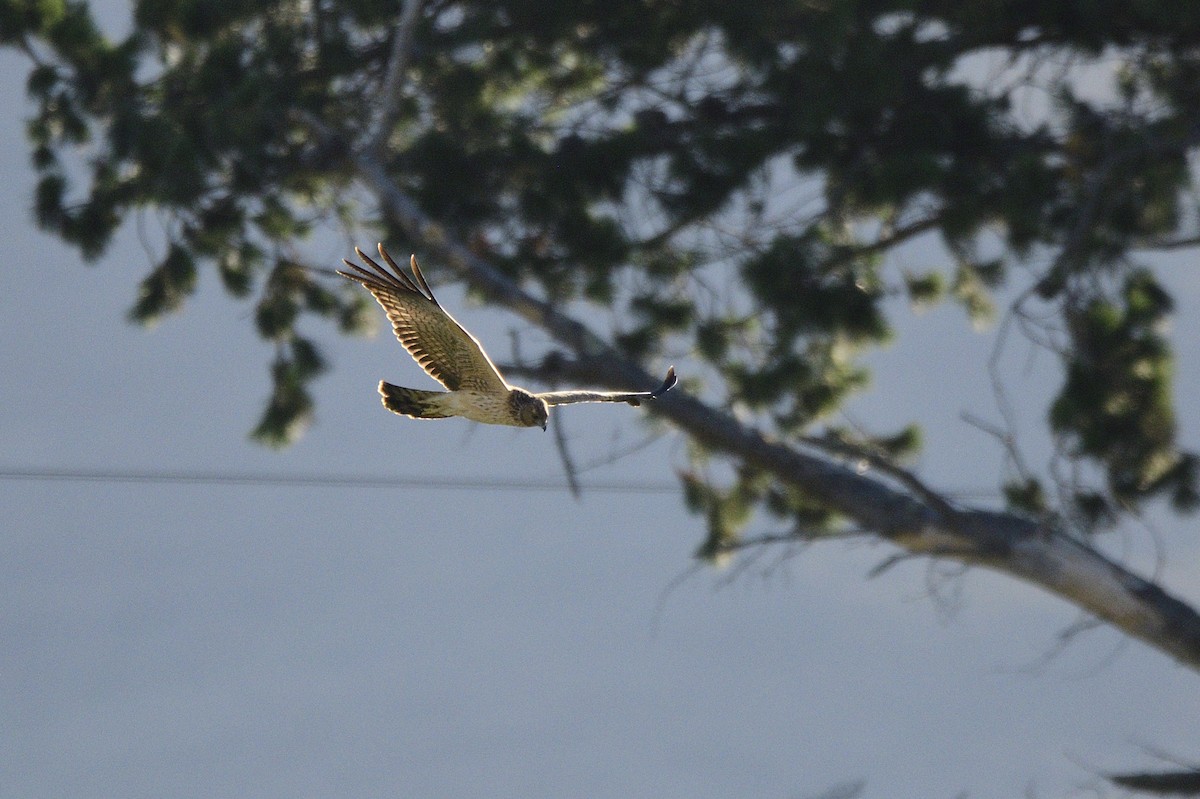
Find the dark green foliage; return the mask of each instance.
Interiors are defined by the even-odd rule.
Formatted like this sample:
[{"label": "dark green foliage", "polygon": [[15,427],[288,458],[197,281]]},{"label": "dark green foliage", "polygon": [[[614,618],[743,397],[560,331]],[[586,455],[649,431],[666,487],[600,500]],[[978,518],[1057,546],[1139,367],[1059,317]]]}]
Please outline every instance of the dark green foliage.
[{"label": "dark green foliage", "polygon": [[920,275],[905,275],[904,278],[906,291],[913,306],[919,308],[934,304],[940,301],[944,296],[946,289],[943,276],[935,271]]},{"label": "dark green foliage", "polygon": [[148,325],[155,323],[166,313],[178,310],[182,305],[185,298],[193,292],[196,282],[196,268],[194,260],[186,250],[172,244],[166,256],[159,264],[142,282],[138,299],[129,313],[131,320]]},{"label": "dark green foliage", "polygon": [[273,391],[260,421],[251,434],[253,438],[268,446],[281,447],[290,444],[312,420],[313,403],[306,384],[323,371],[325,365],[316,347],[306,339],[297,337],[278,349],[276,359],[272,367]]},{"label": "dark green foliage", "polygon": [[953,283],[951,287],[951,294],[962,305],[971,321],[977,325],[990,322],[995,313],[987,279],[992,276],[988,271],[979,269],[977,264],[967,261],[959,261],[955,270]]},{"label": "dark green foliage", "polygon": [[[1067,440],[1072,454],[1094,459],[1105,468],[1109,490],[1116,501],[1136,505],[1143,497],[1164,491],[1194,491],[1179,481],[1191,475],[1176,468],[1182,457],[1175,447],[1175,418],[1171,390],[1173,359],[1162,324],[1171,308],[1171,300],[1148,272],[1139,271],[1128,276],[1120,292],[1110,298],[1096,297],[1077,309],[1069,309],[1067,318],[1072,346],[1067,362],[1065,382],[1049,413],[1052,428]],[[1096,499],[1090,499],[1087,507],[1096,507]]]},{"label": "dark green foliage", "polygon": [[706,539],[697,552],[697,556],[707,560],[716,560],[732,551],[738,543],[742,529],[750,519],[757,502],[761,497],[765,488],[764,480],[743,469],[732,487],[725,489],[717,488],[698,474],[684,473],[680,475],[685,501],[689,509],[704,516],[707,522],[708,532]]},{"label": "dark green foliage", "polygon": [[[1165,1],[1072,0],[1044,3],[765,0],[756,4],[497,1],[422,5],[394,118],[379,154],[389,174],[445,231],[548,300],[609,318],[614,346],[642,358],[687,351],[713,376],[704,399],[756,414],[755,423],[780,438],[813,434],[870,378],[859,357],[890,340],[899,296],[920,307],[951,297],[978,323],[992,318],[994,288],[1032,269],[1037,295],[1065,332],[1064,385],[1049,414],[1067,454],[1104,476],[1104,486],[1068,486],[1059,508],[1036,480],[1005,488],[1009,503],[1032,513],[1055,513],[1095,530],[1145,499],[1161,494],[1183,510],[1198,504],[1196,460],[1178,447],[1165,323],[1171,300],[1149,273],[1132,268],[1130,252],[1139,246],[1192,235],[1190,160],[1200,144],[1200,5]],[[256,437],[285,444],[312,412],[305,385],[321,371],[317,348],[298,332],[315,315],[350,333],[365,330],[377,314],[361,293],[303,265],[298,242],[316,228],[373,222],[406,252],[428,245],[400,235],[386,215],[354,204],[365,194],[351,154],[373,130],[400,3],[393,0],[141,0],[133,5],[133,32],[122,42],[104,39],[84,2],[0,0],[0,42],[35,54],[29,77],[31,162],[40,175],[32,210],[39,224],[96,259],[130,214],[148,208],[167,223],[166,255],[148,274],[131,316],[146,323],[178,308],[210,264],[228,293],[252,305],[258,334],[276,343],[272,397]],[[786,487],[741,474],[727,490],[684,479],[689,498],[710,520],[716,553],[756,508],[812,528],[829,524],[828,512]],[[1102,59],[1117,68],[1111,99],[1095,100],[1053,69],[1005,81],[963,80],[984,53],[1008,53],[1015,65]],[[909,274],[891,251],[923,234],[938,240],[946,257]],[[902,458],[920,445],[915,426],[890,439],[863,437],[859,444],[882,456]],[[1009,88],[1030,81],[1049,105],[1031,117]]]},{"label": "dark green foliage", "polygon": [[781,337],[792,339],[805,335],[839,335],[853,342],[884,341],[890,335],[880,307],[881,288],[872,263],[847,264],[819,239],[820,230],[801,237],[776,238],[766,252],[743,263],[742,272],[757,301],[771,314]]},{"label": "dark green foliage", "polygon": [[1041,482],[1035,478],[1028,478],[1023,480],[1006,482],[1003,486],[1003,490],[1007,506],[1011,509],[1024,512],[1034,516],[1041,516],[1046,513],[1048,509],[1047,498]]},{"label": "dark green foliage", "polygon": [[790,534],[810,540],[836,531],[839,517],[794,486],[781,483],[754,469],[744,466],[737,468],[730,486],[721,487],[699,472],[685,472],[680,474],[686,504],[691,511],[704,516],[707,524],[707,536],[696,552],[697,558],[717,562],[736,549],[742,540],[742,531],[751,520],[756,508],[760,508],[770,517],[790,523]]},{"label": "dark green foliage", "polygon": [[846,443],[863,452],[884,457],[893,462],[900,463],[910,459],[919,452],[922,441],[921,428],[914,423],[889,436],[865,436],[840,427],[828,426],[824,438]]},{"label": "dark green foliage", "polygon": [[251,292],[253,285],[253,277],[262,261],[262,253],[252,245],[245,243],[237,247],[231,246],[216,253],[217,265],[223,285],[230,294],[236,297],[245,297]]},{"label": "dark green foliage", "polygon": [[1077,528],[1085,532],[1098,532],[1112,527],[1118,517],[1119,512],[1113,501],[1109,496],[1096,491],[1086,490],[1078,490],[1073,493],[1071,510]]}]

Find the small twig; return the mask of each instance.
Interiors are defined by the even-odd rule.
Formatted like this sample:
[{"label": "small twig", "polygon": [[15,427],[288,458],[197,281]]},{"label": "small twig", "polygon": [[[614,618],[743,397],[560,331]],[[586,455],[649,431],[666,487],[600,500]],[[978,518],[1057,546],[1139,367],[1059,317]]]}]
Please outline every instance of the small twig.
[{"label": "small twig", "polygon": [[891,555],[869,570],[867,574],[867,579],[873,579],[881,575],[899,563],[918,557],[923,557],[921,553],[902,552]]},{"label": "small twig", "polygon": [[1010,462],[1014,465],[1019,475],[1024,479],[1028,480],[1031,474],[1026,465],[1016,444],[1015,437],[1011,431],[1007,431],[996,426],[969,412],[962,412],[960,417],[965,423],[996,439],[1004,449]]},{"label": "small twig", "polygon": [[[578,477],[580,470],[576,465],[568,447],[568,443],[565,431],[564,414],[558,413],[555,417],[552,425],[556,447],[563,467],[568,485],[573,496],[578,501],[583,497]],[[514,364],[512,367],[506,366],[501,370],[508,373],[519,373],[523,367],[524,361],[521,351],[519,331],[510,327],[509,331],[510,347]]]},{"label": "small twig", "polygon": [[671,579],[659,594],[652,617],[650,633],[652,637],[657,636],[665,610],[666,604],[672,593],[689,579],[699,573],[705,568],[705,564],[700,562],[693,562],[681,572]]},{"label": "small twig", "polygon": [[579,472],[583,473],[606,466],[612,465],[624,458],[649,447],[661,440],[666,433],[660,432],[652,432],[639,440],[618,449],[614,439],[608,455],[599,456],[585,462],[579,468]]},{"label": "small twig", "polygon": [[557,414],[552,425],[556,446],[563,466],[567,482],[573,496],[577,501],[581,500],[582,494],[578,476],[578,471],[569,450],[565,433],[562,414]]},{"label": "small twig", "polygon": [[938,559],[943,558],[959,558],[964,560],[963,569],[968,568],[970,564],[965,562],[978,553],[975,549],[968,547],[936,547],[927,551],[917,552],[906,551],[897,553],[886,558],[870,570],[867,574],[867,579],[872,579],[882,574],[896,565],[905,561],[920,558]]},{"label": "small twig", "polygon": [[773,544],[793,544],[804,540],[793,531],[777,533],[768,533],[753,537],[727,541],[720,544],[716,554],[726,554]]},{"label": "small twig", "polygon": [[802,436],[797,440],[831,454],[851,457],[865,462],[871,467],[899,482],[913,494],[943,515],[949,517],[955,514],[954,508],[944,496],[929,487],[913,473],[896,464],[885,456],[838,436],[828,434],[822,437]]},{"label": "small twig", "polygon": [[26,36],[19,37],[17,47],[22,50],[36,66],[41,67],[46,65],[47,61],[42,58],[38,53],[33,44]]},{"label": "small twig", "polygon": [[[521,365],[525,363],[521,350],[520,339],[520,331],[515,328],[509,328],[508,333],[513,362],[516,364]],[[507,373],[510,368],[506,366],[501,370]]]},{"label": "small twig", "polygon": [[833,264],[840,264],[847,260],[872,255],[892,248],[908,240],[935,229],[942,221],[940,213],[934,213],[929,216],[902,226],[883,231],[876,239],[870,242],[837,247],[832,259]]},{"label": "small twig", "polygon": [[1008,332],[1023,298],[1019,298],[1010,308],[1000,326],[987,363],[987,370],[992,389],[993,399],[1004,422],[1005,433],[997,438],[1002,441],[1009,458],[1022,478],[1028,480],[1030,474],[1016,446],[1016,426],[1015,415],[1009,401],[1008,394],[1000,374],[1000,362],[1008,337]]},{"label": "small twig", "polygon": [[1090,614],[1080,612],[1073,621],[1061,629],[1055,634],[1053,643],[1041,654],[1018,668],[1018,672],[1037,675],[1053,661],[1056,660],[1077,637],[1099,627],[1103,626],[1103,622]]},{"label": "small twig", "polygon": [[[756,536],[723,542],[714,554],[721,556],[754,549],[753,557],[749,559],[750,564],[769,546],[779,544],[790,546],[811,544],[822,541],[841,540],[850,538],[875,536],[875,532],[857,528],[849,528],[832,532],[805,528],[799,525],[791,530],[773,533],[766,533]],[[735,571],[740,574],[746,568],[742,564]]]},{"label": "small twig", "polygon": [[729,564],[728,570],[717,579],[714,584],[716,589],[720,590],[737,582],[740,577],[751,569],[765,553],[766,549],[756,549]]},{"label": "small twig", "polygon": [[1200,772],[1200,762],[1185,760],[1153,744],[1138,742],[1137,745],[1145,754],[1182,769]]}]

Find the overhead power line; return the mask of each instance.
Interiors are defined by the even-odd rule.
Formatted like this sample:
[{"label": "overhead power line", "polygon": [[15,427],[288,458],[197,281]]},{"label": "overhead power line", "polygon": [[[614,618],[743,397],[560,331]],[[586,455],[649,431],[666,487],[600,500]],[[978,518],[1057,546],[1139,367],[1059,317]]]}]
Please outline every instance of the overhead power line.
[{"label": "overhead power line", "polygon": [[[0,482],[61,482],[301,487],[324,488],[416,488],[438,490],[477,490],[522,492],[547,492],[570,491],[567,481],[550,478],[513,479],[504,478],[407,475],[385,476],[357,474],[280,474],[194,470],[139,470],[67,468],[30,468],[0,469]],[[642,494],[665,494],[679,492],[680,486],[676,483],[661,481],[600,481],[581,485],[583,492]],[[959,501],[993,500],[999,497],[997,490],[964,488],[945,492],[946,496]]]},{"label": "overhead power line", "polygon": [[[89,469],[11,468],[0,470],[0,480],[4,481],[230,485],[310,487],[401,488],[416,488],[450,490],[543,491],[569,491],[566,480],[436,476],[387,476],[340,474],[276,474],[206,471],[201,470],[147,471],[109,469]],[[679,489],[678,484],[663,482],[610,481],[582,484],[584,491],[611,493],[676,493]]]}]

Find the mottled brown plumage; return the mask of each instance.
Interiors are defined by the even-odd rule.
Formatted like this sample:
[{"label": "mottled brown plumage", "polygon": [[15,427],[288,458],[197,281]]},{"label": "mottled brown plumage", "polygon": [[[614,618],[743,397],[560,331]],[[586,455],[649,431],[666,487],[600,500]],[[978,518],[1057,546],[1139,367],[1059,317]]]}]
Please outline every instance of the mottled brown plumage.
[{"label": "mottled brown plumage", "polygon": [[585,402],[624,402],[637,406],[643,400],[656,398],[674,386],[676,379],[673,366],[661,386],[653,392],[570,391],[535,393],[508,384],[475,338],[441,307],[423,276],[414,255],[410,260],[413,277],[407,276],[380,244],[379,253],[388,267],[384,267],[356,247],[355,251],[366,267],[342,259],[349,270],[338,273],[365,286],[385,310],[398,340],[423,369],[449,391],[443,392],[405,388],[381,381],[379,388],[385,407],[397,414],[423,419],[461,416],[481,423],[546,428],[549,406]]}]

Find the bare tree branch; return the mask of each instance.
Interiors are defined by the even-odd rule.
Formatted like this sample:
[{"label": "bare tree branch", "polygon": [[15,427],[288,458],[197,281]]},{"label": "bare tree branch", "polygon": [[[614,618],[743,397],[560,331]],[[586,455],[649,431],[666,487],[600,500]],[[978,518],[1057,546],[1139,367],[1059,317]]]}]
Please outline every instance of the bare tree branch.
[{"label": "bare tree branch", "polygon": [[882,232],[875,240],[864,243],[839,247],[834,256],[835,263],[851,259],[870,255],[890,249],[913,238],[935,229],[942,222],[940,213],[936,213],[929,216],[887,231]]},{"label": "bare tree branch", "polygon": [[[1035,584],[1200,671],[1200,615],[1185,603],[1062,530],[1019,515],[979,508],[951,508],[895,487],[869,473],[863,475],[844,465],[800,450],[702,402],[679,388],[646,407],[647,411],[667,418],[700,445],[726,454],[799,489],[862,527],[912,553],[952,559],[965,565],[981,565]],[[457,272],[467,283],[490,299],[543,329],[575,357],[562,368],[571,377],[618,388],[639,388],[657,383],[656,377],[557,306],[531,295],[484,258],[477,255],[427,215],[388,173],[377,154],[361,150],[349,154],[358,179],[377,198],[381,214]],[[321,121],[303,114],[299,117],[317,139],[341,141]]]},{"label": "bare tree branch", "polygon": [[383,81],[380,88],[381,104],[365,146],[365,152],[377,153],[382,150],[392,129],[396,124],[400,109],[402,83],[411,55],[413,32],[420,13],[421,0],[405,0],[401,13],[393,34],[392,44]]},{"label": "bare tree branch", "polygon": [[1174,772],[1150,772],[1111,774],[1106,777],[1116,785],[1136,791],[1164,795],[1191,796],[1200,795],[1200,769]]},{"label": "bare tree branch", "polygon": [[582,494],[578,476],[578,471],[569,449],[564,426],[560,417],[553,426],[555,442],[569,487],[574,498],[580,501]]},{"label": "bare tree branch", "polygon": [[1136,250],[1143,250],[1166,251],[1181,249],[1187,249],[1200,247],[1200,236],[1193,236],[1171,239],[1153,239],[1140,242],[1132,248]]},{"label": "bare tree branch", "polygon": [[837,436],[827,435],[821,437],[803,436],[797,440],[836,455],[840,455],[858,460],[894,479],[923,501],[943,515],[953,514],[954,510],[946,498],[929,487],[913,473],[901,467],[885,456]]}]

